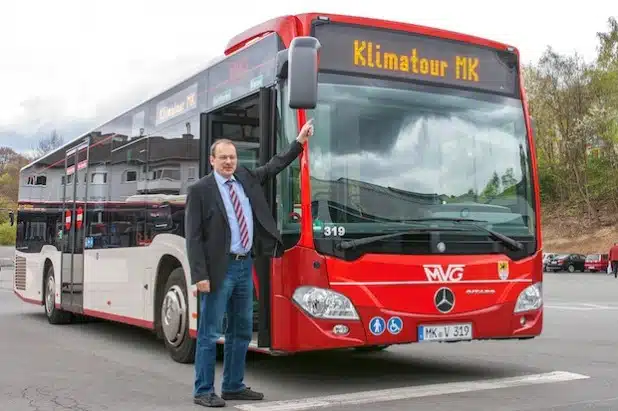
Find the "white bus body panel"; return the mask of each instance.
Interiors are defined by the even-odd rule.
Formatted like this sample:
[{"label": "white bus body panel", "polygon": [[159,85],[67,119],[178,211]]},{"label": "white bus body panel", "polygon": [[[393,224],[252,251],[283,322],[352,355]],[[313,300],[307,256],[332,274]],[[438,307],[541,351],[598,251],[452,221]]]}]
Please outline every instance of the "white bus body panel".
[{"label": "white bus body panel", "polygon": [[[158,234],[150,245],[137,247],[84,250],[84,292],[83,306],[85,314],[153,329],[155,308],[154,304],[158,266],[163,256],[170,255],[179,261],[184,271],[188,297],[190,328],[194,333],[197,328],[196,314],[197,310],[197,300],[193,293],[195,289],[191,284],[189,265],[186,255],[184,238],[171,234]],[[18,273],[22,265],[25,266],[25,289],[17,285],[20,281],[13,280],[13,289],[23,299],[32,303],[43,303],[43,282],[45,261],[49,259],[53,265],[55,274],[56,290],[60,290],[61,274],[60,267],[61,253],[51,246],[44,246],[41,253],[23,253],[16,250],[16,259],[15,272]],[[60,305],[60,293],[56,291],[55,302]]]},{"label": "white bus body panel", "polygon": [[[59,275],[60,259],[61,253],[53,246],[47,245],[42,248],[41,253],[26,253],[16,250],[15,253],[13,287],[14,292],[23,299],[29,302],[43,304],[43,281],[45,273],[45,261],[49,259],[53,265],[56,273],[56,289],[59,290],[60,280]],[[60,303],[60,297],[58,292],[56,295],[56,303]],[[20,285],[25,283],[25,288]]]}]

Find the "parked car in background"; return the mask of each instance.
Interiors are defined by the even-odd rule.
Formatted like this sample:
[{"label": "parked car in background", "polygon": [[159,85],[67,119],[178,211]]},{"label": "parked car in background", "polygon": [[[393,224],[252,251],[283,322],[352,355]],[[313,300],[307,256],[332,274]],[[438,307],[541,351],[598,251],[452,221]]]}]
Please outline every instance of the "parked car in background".
[{"label": "parked car in background", "polygon": [[546,265],[546,271],[550,272],[559,271],[564,271],[573,272],[577,271],[584,272],[585,270],[585,266],[586,256],[581,254],[574,253],[570,254],[560,254],[556,255],[549,259]]},{"label": "parked car in background", "polygon": [[543,271],[547,271],[547,269],[546,269],[548,261],[553,257],[557,255],[556,253],[543,253]]},{"label": "parked car in background", "polygon": [[609,254],[590,254],[586,257],[585,262],[585,270],[592,272],[599,272],[597,271],[607,272],[609,261]]}]

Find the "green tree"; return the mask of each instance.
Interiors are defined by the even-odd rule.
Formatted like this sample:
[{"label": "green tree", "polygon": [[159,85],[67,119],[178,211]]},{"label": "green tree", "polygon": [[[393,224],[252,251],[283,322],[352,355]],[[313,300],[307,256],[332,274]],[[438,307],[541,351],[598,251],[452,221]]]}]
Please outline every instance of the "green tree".
[{"label": "green tree", "polygon": [[524,78],[531,114],[535,120],[536,128],[535,143],[538,161],[543,205],[572,204],[593,219],[597,217],[597,212],[603,205],[610,204],[614,211],[618,211],[618,94],[618,23],[615,18],[609,18],[608,23],[609,31],[596,33],[599,43],[597,60],[588,64],[578,55],[560,55],[549,46],[538,62],[524,67]]}]

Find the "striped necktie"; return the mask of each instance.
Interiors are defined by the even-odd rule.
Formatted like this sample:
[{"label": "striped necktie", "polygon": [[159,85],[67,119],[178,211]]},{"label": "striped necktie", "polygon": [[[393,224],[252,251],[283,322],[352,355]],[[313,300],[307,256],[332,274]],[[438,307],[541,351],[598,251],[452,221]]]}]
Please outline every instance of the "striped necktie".
[{"label": "striped necktie", "polygon": [[228,180],[226,183],[229,189],[230,193],[231,200],[237,219],[240,231],[241,243],[244,249],[246,250],[248,245],[249,240],[248,229],[245,217],[243,213],[241,205],[235,189],[232,180]]}]

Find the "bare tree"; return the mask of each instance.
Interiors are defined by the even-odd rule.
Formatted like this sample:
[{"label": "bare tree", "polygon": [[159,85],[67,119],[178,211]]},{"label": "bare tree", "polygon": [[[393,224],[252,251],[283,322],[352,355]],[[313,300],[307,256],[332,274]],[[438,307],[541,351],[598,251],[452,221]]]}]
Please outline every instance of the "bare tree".
[{"label": "bare tree", "polygon": [[62,137],[58,135],[57,131],[54,129],[49,135],[40,139],[36,151],[37,157],[40,157],[62,146],[64,142]]}]

